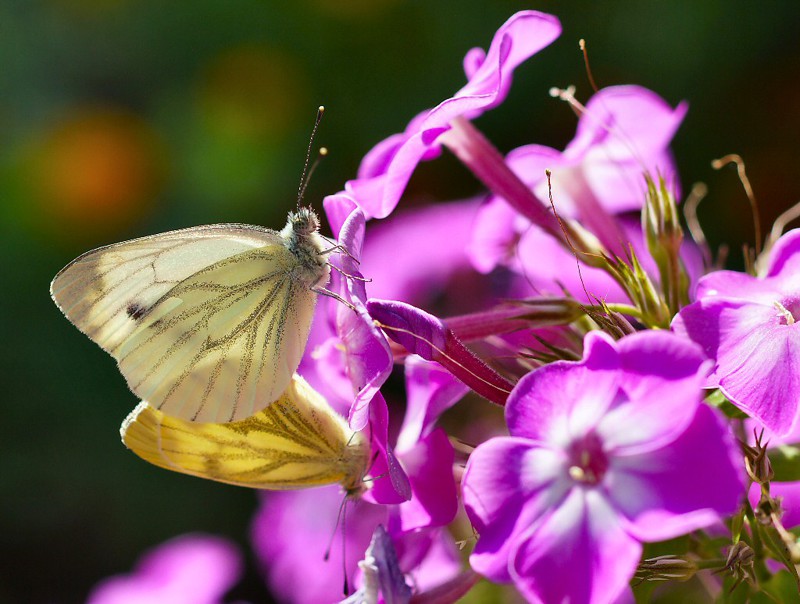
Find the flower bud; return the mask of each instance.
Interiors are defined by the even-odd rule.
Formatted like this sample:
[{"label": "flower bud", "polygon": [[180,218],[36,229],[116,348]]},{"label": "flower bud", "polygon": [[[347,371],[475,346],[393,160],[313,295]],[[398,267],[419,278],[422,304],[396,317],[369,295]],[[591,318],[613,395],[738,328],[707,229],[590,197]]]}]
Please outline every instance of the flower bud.
[{"label": "flower bud", "polygon": [[753,569],[755,557],[755,552],[748,544],[743,541],[738,541],[729,549],[726,563],[723,569],[729,571],[734,579],[734,585],[736,586],[745,580],[752,584],[756,583]]},{"label": "flower bud", "polygon": [[745,461],[745,465],[748,476],[755,482],[761,485],[767,484],[774,479],[774,473],[767,451],[767,444],[762,444],[763,430],[760,434],[755,434],[755,446],[743,445]]},{"label": "flower bud", "polygon": [[680,225],[678,212],[674,197],[667,187],[663,177],[659,177],[658,187],[649,175],[645,175],[647,189],[646,202],[642,212],[642,226],[649,251],[659,269],[662,287],[667,304],[674,313],[683,305],[688,304],[688,289],[689,279],[680,257],[680,250],[683,240],[683,231]]},{"label": "flower bud", "polygon": [[686,581],[693,577],[698,570],[697,564],[693,561],[681,556],[671,555],[664,555],[644,560],[640,563],[635,574],[635,579],[640,582],[649,581]]}]

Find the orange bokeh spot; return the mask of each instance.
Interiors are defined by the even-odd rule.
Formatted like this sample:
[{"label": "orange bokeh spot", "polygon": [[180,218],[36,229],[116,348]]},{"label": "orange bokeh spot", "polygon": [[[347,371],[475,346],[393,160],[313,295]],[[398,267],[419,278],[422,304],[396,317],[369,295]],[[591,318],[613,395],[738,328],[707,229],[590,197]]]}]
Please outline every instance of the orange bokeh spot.
[{"label": "orange bokeh spot", "polygon": [[63,120],[50,131],[35,152],[32,164],[34,194],[43,213],[55,226],[77,227],[91,231],[113,231],[124,227],[142,216],[150,207],[163,181],[164,168],[163,153],[154,133],[141,118],[120,110],[101,109],[81,111]]}]

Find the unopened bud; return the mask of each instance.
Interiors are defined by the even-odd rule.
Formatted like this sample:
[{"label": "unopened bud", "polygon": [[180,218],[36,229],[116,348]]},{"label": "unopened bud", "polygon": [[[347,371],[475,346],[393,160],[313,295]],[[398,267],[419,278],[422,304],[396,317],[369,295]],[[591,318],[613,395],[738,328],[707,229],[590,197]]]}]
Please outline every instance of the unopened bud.
[{"label": "unopened bud", "polygon": [[658,267],[665,299],[674,313],[684,304],[688,303],[688,289],[689,279],[680,257],[680,248],[684,238],[674,197],[668,188],[663,178],[659,176],[658,185],[649,175],[645,175],[647,188],[646,202],[642,212],[642,225],[649,252]]},{"label": "unopened bud", "polygon": [[747,445],[743,445],[743,449],[745,458],[745,465],[748,476],[755,482],[761,485],[767,484],[773,480],[774,476],[774,472],[769,458],[767,454],[767,444],[762,444],[763,431],[759,434],[755,434],[755,443],[753,446]]},{"label": "unopened bud", "polygon": [[755,557],[755,553],[753,549],[743,541],[738,541],[729,549],[726,563],[723,569],[729,572],[734,579],[735,586],[746,580],[751,584],[755,584],[755,577],[753,569]]},{"label": "unopened bud", "polygon": [[636,572],[635,577],[639,582],[650,581],[686,581],[693,577],[698,570],[696,563],[682,556],[670,555],[665,555],[644,560],[639,565]]}]

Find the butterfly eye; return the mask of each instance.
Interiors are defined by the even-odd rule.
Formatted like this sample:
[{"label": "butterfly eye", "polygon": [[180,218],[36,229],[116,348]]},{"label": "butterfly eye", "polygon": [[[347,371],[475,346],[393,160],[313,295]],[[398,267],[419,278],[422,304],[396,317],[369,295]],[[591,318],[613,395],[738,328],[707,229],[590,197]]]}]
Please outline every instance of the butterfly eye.
[{"label": "butterfly eye", "polygon": [[302,236],[311,234],[319,229],[319,219],[313,211],[306,207],[302,208],[292,215],[291,219],[292,223],[292,230],[296,233]]}]

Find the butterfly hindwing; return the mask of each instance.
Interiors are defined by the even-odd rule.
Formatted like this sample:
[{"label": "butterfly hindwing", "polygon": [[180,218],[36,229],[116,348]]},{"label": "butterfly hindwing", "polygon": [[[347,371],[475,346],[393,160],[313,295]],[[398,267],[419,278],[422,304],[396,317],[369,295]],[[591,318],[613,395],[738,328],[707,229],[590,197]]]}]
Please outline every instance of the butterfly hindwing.
[{"label": "butterfly hindwing", "polygon": [[160,467],[195,476],[246,487],[279,490],[339,483],[349,490],[356,488],[360,482],[368,460],[368,452],[363,435],[351,431],[344,420],[299,376],[294,376],[284,394],[264,410],[244,420],[227,423],[209,423],[187,422],[164,414],[143,402],[126,419],[121,428],[122,441],[139,456]]}]

